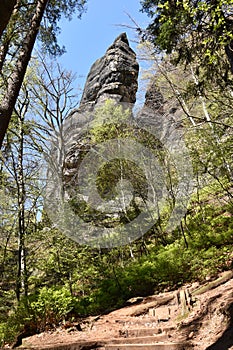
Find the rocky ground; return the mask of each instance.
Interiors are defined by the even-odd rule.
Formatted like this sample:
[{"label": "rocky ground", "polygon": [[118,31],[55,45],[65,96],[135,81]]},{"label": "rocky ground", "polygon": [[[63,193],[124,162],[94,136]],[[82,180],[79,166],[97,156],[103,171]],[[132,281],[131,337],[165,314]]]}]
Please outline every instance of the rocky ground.
[{"label": "rocky ground", "polygon": [[154,349],[161,350],[186,350],[190,349],[199,350],[233,350],[233,272],[229,271],[222,274],[215,280],[210,280],[200,286],[196,283],[191,285],[187,285],[178,290],[144,298],[135,298],[128,301],[128,306],[114,311],[109,314],[86,318],[81,324],[67,323],[54,331],[43,333],[24,339],[21,348],[28,349],[86,350],[90,349],[115,350],[150,350]]}]

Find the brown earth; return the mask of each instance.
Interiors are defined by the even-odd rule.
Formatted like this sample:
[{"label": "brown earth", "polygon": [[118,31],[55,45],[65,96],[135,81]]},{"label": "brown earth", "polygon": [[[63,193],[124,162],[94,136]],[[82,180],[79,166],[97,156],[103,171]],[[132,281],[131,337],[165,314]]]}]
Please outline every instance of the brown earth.
[{"label": "brown earth", "polygon": [[178,290],[150,296],[143,298],[134,298],[129,301],[127,306],[104,315],[86,318],[81,324],[67,323],[54,331],[46,332],[24,339],[21,348],[28,349],[84,350],[91,349],[113,350],[140,349],[171,349],[218,350],[233,350],[233,272],[229,271],[219,275],[218,279],[206,282],[200,286],[196,283],[185,286]]}]

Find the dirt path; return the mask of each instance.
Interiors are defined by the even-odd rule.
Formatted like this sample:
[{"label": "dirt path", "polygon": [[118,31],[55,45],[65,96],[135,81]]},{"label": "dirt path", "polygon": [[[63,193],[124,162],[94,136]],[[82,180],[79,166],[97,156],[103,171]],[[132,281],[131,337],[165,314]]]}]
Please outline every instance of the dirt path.
[{"label": "dirt path", "polygon": [[67,324],[53,331],[43,333],[24,339],[22,347],[26,349],[57,349],[61,350],[80,349],[103,349],[107,350],[124,349],[168,349],[221,350],[233,350],[233,274],[229,271],[220,275],[218,280],[211,281],[201,286],[197,284],[188,285],[174,292],[169,292],[144,298],[135,298],[129,301],[129,306],[114,311],[106,315],[95,317],[90,317],[80,324],[82,331],[78,330],[77,324]]}]

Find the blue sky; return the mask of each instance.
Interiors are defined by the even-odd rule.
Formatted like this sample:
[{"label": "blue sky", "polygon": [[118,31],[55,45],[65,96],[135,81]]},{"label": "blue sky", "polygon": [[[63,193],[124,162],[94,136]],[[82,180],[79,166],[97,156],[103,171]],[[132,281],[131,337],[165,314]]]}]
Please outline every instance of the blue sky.
[{"label": "blue sky", "polygon": [[83,14],[81,20],[74,18],[71,22],[64,20],[60,23],[61,29],[61,33],[58,38],[61,45],[65,45],[67,51],[59,60],[63,67],[77,74],[77,84],[83,87],[87,75],[91,66],[97,58],[103,56],[106,50],[112,43],[117,36],[122,32],[126,32],[130,41],[130,44],[133,49],[136,49],[136,43],[133,42],[136,38],[135,32],[128,28],[119,27],[118,25],[125,24],[129,26],[135,26],[127,15],[128,12],[140,27],[146,27],[149,21],[147,15],[139,11],[141,7],[139,0],[88,0],[87,7],[87,12]]}]

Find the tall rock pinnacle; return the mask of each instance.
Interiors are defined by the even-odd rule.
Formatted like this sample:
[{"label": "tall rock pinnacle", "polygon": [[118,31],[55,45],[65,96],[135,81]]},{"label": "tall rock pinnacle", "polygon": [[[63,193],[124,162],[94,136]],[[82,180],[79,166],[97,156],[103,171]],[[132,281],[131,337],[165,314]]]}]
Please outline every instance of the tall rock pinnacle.
[{"label": "tall rock pinnacle", "polygon": [[81,101],[79,106],[85,108],[86,105],[94,105],[99,102],[108,98],[114,99],[118,102],[134,103],[136,100],[136,94],[138,86],[138,76],[139,66],[136,60],[136,55],[132,49],[130,48],[126,33],[122,33],[116,38],[114,42],[107,50],[104,56],[96,61],[92,66],[88,75]]},{"label": "tall rock pinnacle", "polygon": [[66,121],[64,128],[63,142],[65,143],[65,160],[63,170],[64,177],[68,181],[77,171],[77,165],[79,161],[81,149],[88,148],[87,141],[83,142],[82,138],[94,117],[93,110],[97,105],[109,99],[113,99],[118,103],[134,104],[136,100],[136,95],[138,87],[138,76],[139,66],[137,61],[135,52],[130,48],[126,33],[122,33],[117,37],[113,43],[107,50],[104,56],[96,61],[92,66],[88,75],[79,107],[71,112]]}]

